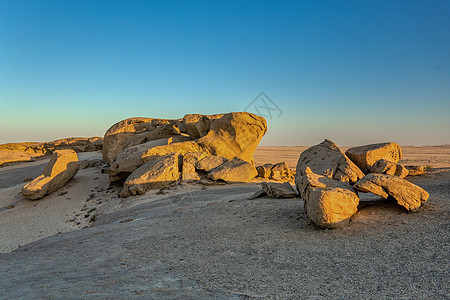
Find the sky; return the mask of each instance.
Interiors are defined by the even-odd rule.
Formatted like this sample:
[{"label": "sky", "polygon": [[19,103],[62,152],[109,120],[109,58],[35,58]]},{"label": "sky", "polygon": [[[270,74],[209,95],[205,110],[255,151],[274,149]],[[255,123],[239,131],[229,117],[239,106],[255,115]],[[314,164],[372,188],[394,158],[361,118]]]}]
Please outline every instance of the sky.
[{"label": "sky", "polygon": [[260,143],[266,146],[314,145],[327,138],[343,146],[393,141],[403,145],[429,145],[450,144],[450,0],[416,1],[315,1],[154,1],[82,0],[48,1],[0,0],[0,143],[34,141],[48,141],[71,136],[102,136],[111,125],[128,117],[180,118],[189,113],[211,114],[245,110],[266,116],[268,131]]}]

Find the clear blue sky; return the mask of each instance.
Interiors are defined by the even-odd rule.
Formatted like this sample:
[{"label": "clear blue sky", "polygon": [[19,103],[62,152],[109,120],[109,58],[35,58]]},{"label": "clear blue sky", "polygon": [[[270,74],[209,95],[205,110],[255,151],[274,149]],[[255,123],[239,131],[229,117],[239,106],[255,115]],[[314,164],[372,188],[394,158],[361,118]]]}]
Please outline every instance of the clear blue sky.
[{"label": "clear blue sky", "polygon": [[0,0],[0,143],[24,141],[46,141],[69,136],[102,136],[111,125],[122,119],[134,116],[179,118],[188,113],[209,114],[243,110],[263,90],[282,111],[282,115],[276,114],[268,122],[269,129],[261,145],[313,145],[328,137],[340,145],[353,145],[385,141],[396,141],[403,145],[450,144],[450,1],[226,1],[42,1]]}]

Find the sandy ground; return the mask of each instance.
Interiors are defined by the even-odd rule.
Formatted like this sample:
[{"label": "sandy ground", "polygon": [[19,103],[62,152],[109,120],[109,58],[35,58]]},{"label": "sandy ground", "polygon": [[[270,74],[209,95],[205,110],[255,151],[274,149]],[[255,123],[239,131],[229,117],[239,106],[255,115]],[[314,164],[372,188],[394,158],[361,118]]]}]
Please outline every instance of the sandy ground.
[{"label": "sandy ground", "polygon": [[[409,213],[394,204],[364,193],[359,210],[347,228],[321,231],[308,220],[303,210],[303,203],[299,198],[288,200],[263,198],[248,200],[249,195],[261,188],[257,183],[206,186],[198,184],[184,184],[169,189],[165,195],[154,191],[141,196],[121,199],[117,197],[119,187],[109,187],[107,177],[98,167],[81,170],[67,186],[42,200],[30,201],[22,198],[20,192],[25,178],[38,176],[48,161],[44,160],[0,168],[0,252],[0,287],[0,298],[10,299],[49,298],[100,298],[104,299],[131,298],[230,299],[255,298],[447,298],[450,293],[449,284],[448,202],[450,194],[450,147],[403,147],[404,163],[434,166],[423,175],[407,178],[430,193],[429,200],[418,213]],[[257,164],[285,161],[294,169],[302,147],[259,147],[254,155]],[[81,153],[80,159],[99,158],[101,153]]]}]

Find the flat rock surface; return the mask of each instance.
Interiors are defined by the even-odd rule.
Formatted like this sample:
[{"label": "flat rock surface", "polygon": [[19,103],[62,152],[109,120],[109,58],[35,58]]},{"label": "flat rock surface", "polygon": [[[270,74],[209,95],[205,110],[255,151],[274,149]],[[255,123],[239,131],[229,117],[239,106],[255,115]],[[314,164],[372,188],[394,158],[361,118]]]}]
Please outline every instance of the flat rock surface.
[{"label": "flat rock surface", "polygon": [[[303,210],[303,202],[298,199],[246,199],[261,187],[256,183],[208,186],[205,191],[200,184],[183,185],[165,195],[151,193],[122,200],[115,195],[120,189],[115,187],[107,194],[107,175],[99,173],[99,167],[80,171],[73,180],[74,184],[63,197],[72,197],[79,192],[78,210],[85,204],[90,204],[75,183],[84,187],[91,183],[97,198],[106,201],[96,206],[100,212],[92,226],[85,228],[74,226],[70,232],[48,234],[9,253],[0,253],[0,295],[4,298],[81,298],[85,299],[102,298],[127,299],[152,298],[211,298],[218,299],[305,298],[343,298],[343,293],[350,298],[446,298],[450,292],[448,282],[449,249],[448,244],[450,166],[428,170],[425,174],[408,179],[430,193],[430,198],[417,213],[409,213],[395,204],[376,197],[362,197],[359,210],[352,218],[349,227],[332,230],[320,230],[308,220]],[[15,226],[18,232],[27,219],[19,205],[11,209],[4,208],[10,199],[5,193],[21,187],[25,168],[20,168],[17,184],[0,190],[0,232]],[[47,206],[62,203],[56,197],[51,199],[39,210],[47,219],[56,215]],[[6,215],[18,218],[7,226],[2,221]],[[11,171],[0,167],[0,177],[4,170]]]}]

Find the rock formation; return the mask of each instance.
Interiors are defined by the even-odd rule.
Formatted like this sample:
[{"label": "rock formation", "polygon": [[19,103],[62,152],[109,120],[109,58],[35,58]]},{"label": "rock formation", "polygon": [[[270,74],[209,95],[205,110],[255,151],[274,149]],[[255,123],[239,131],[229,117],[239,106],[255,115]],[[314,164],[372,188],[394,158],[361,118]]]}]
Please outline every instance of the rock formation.
[{"label": "rock formation", "polygon": [[67,138],[44,143],[9,143],[0,145],[0,166],[11,163],[20,162],[32,161],[47,155],[51,155],[54,151],[59,150],[71,149],[77,152],[82,152],[97,151],[102,149],[102,138],[96,137],[89,138]]},{"label": "rock formation", "polygon": [[200,180],[201,178],[197,172],[195,166],[200,160],[207,156],[208,155],[204,152],[192,152],[188,153],[183,156],[182,165],[182,180]]},{"label": "rock formation", "polygon": [[429,196],[428,192],[408,181],[397,176],[386,174],[382,174],[370,173],[358,181],[354,186],[357,190],[364,192],[370,192],[380,196],[386,199],[391,196],[396,200],[398,204],[410,211],[417,211],[424,202],[426,202]]},{"label": "rock formation", "polygon": [[345,154],[366,174],[368,174],[372,165],[376,162],[381,159],[392,162],[396,164],[402,158],[402,154],[400,146],[396,143],[390,142],[388,143],[383,143],[366,145],[352,148],[348,149]]},{"label": "rock formation", "polygon": [[359,198],[356,191],[347,183],[327,177],[314,174],[308,166],[303,173],[302,185],[298,187],[301,195],[305,203],[304,208],[309,218],[317,225],[322,228],[335,228],[345,226],[349,221],[351,216],[356,213],[359,202]]},{"label": "rock formation", "polygon": [[38,177],[23,187],[22,194],[26,199],[36,200],[41,198],[56,191],[62,187],[71,179],[75,176],[79,169],[79,161],[76,152],[72,150],[57,150],[53,152],[50,162],[43,171],[43,174]]},{"label": "rock formation", "polygon": [[[141,165],[153,159],[154,156],[160,156],[172,153],[184,155],[191,152],[204,152],[211,156],[220,156],[230,159],[236,157],[253,164],[253,153],[262,137],[267,130],[266,119],[247,113],[243,112],[212,115],[186,115],[183,119],[171,120],[144,118],[133,118],[121,121],[111,127],[106,133],[104,139],[103,158],[111,163],[111,167],[108,171],[111,181],[117,181],[127,176]],[[154,145],[156,140],[161,141],[165,139],[169,139],[167,143],[160,145]]]},{"label": "rock formation", "polygon": [[406,166],[406,167],[408,170],[408,176],[414,176],[421,175],[425,172],[426,168],[425,166]]},{"label": "rock formation", "polygon": [[207,156],[197,162],[195,166],[196,169],[202,171],[209,172],[229,160],[221,156]]},{"label": "rock formation", "polygon": [[305,170],[309,167],[313,173],[344,182],[354,183],[364,176],[363,172],[346,156],[336,144],[326,138],[322,143],[309,148],[300,154],[296,169],[296,175],[295,179],[297,188],[300,192],[301,187],[303,184],[302,182],[305,177]]}]

